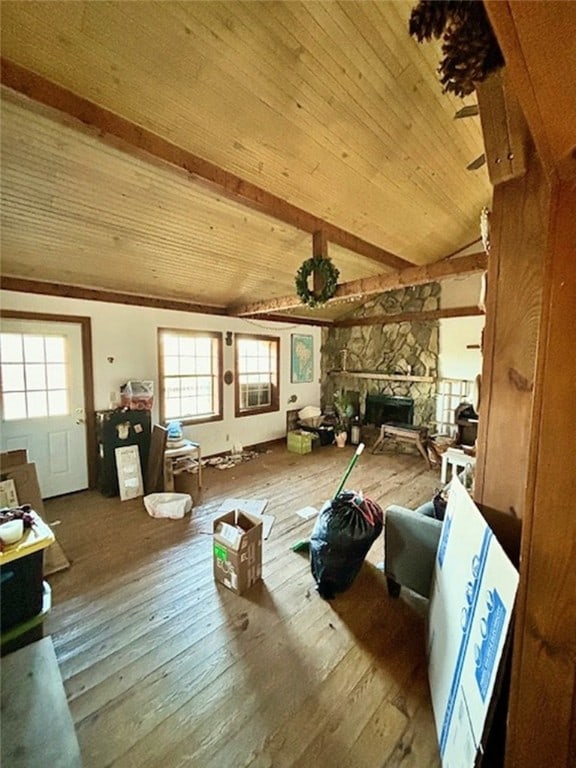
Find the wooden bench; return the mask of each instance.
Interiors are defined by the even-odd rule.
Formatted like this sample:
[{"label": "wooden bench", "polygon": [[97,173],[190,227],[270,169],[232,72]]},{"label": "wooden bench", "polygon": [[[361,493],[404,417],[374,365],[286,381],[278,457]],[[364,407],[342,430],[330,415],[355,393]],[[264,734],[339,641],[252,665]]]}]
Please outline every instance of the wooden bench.
[{"label": "wooden bench", "polygon": [[380,434],[373,446],[371,452],[373,454],[382,450],[386,438],[390,438],[415,445],[425,461],[428,469],[431,469],[432,465],[440,463],[440,456],[430,435],[427,427],[410,425],[390,424],[385,423],[380,426]]}]

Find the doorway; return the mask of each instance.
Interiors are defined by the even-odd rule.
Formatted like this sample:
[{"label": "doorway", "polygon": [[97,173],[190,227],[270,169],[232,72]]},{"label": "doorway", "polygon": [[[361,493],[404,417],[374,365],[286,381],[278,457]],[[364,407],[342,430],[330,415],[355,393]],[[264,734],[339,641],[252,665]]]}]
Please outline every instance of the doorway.
[{"label": "doorway", "polygon": [[93,386],[91,352],[91,318],[6,311],[1,312],[0,361],[0,379],[2,431],[0,442],[1,450],[27,449],[29,460],[35,462],[43,499],[93,487],[95,462]]}]

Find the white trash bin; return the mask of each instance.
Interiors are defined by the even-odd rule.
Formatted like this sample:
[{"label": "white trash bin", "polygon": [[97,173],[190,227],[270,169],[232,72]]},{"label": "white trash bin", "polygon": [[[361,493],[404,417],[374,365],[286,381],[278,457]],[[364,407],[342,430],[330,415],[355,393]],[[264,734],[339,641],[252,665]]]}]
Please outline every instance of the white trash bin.
[{"label": "white trash bin", "polygon": [[173,493],[156,493],[145,496],[143,500],[145,507],[150,516],[158,518],[182,519],[186,513],[191,511],[192,507],[192,499],[189,494]]}]

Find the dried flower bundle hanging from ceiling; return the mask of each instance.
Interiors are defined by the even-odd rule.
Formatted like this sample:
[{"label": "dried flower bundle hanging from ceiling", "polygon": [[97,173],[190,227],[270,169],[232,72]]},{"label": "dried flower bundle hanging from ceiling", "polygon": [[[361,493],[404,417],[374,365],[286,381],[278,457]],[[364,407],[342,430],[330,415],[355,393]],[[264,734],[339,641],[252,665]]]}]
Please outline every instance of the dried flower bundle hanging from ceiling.
[{"label": "dried flower bundle hanging from ceiling", "polygon": [[444,92],[452,92],[462,97],[472,93],[475,88],[475,83],[483,81],[489,73],[503,66],[504,62],[502,54],[489,22],[483,3],[478,0],[421,0],[412,11],[409,26],[410,35],[414,36],[420,41],[443,37],[442,51],[444,55],[439,68]]}]

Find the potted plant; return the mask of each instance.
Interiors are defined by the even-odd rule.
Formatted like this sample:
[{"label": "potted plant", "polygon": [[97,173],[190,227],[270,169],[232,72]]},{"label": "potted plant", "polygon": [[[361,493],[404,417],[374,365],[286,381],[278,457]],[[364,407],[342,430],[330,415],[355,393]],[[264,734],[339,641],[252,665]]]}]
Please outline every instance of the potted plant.
[{"label": "potted plant", "polygon": [[337,421],[334,428],[335,441],[338,447],[344,447],[347,441],[350,418],[353,413],[353,406],[347,394],[342,390],[338,390],[334,395],[334,405],[337,415]]},{"label": "potted plant", "polygon": [[338,421],[334,427],[334,434],[335,442],[338,447],[344,447],[346,444],[348,435],[346,425],[339,421]]}]

